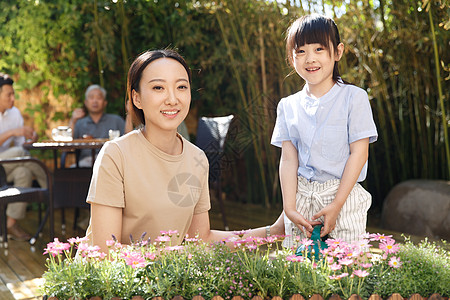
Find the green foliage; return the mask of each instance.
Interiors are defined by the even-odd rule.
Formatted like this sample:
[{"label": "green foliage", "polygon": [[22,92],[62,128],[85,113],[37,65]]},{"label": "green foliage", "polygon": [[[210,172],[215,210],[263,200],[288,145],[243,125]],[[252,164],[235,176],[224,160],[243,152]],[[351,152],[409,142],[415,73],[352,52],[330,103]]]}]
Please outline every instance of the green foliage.
[{"label": "green foliage", "polygon": [[[368,177],[365,184],[373,196],[375,206],[380,208],[382,199],[396,183],[410,178],[450,179],[448,167],[448,128],[450,105],[448,89],[450,53],[447,49],[450,35],[448,0],[420,1],[399,0],[373,1],[303,0],[296,3],[259,0],[223,0],[219,1],[197,0],[114,1],[110,0],[19,0],[0,2],[0,70],[14,75],[17,91],[39,87],[43,92],[41,107],[35,106],[28,109],[42,131],[50,120],[65,118],[61,111],[47,118],[38,116],[41,108],[45,111],[50,96],[68,95],[81,101],[87,84],[103,82],[108,92],[108,111],[125,116],[124,106],[126,75],[130,62],[141,52],[148,49],[171,47],[178,49],[187,60],[193,70],[192,111],[194,118],[205,115],[235,115],[238,128],[227,150],[226,189],[235,200],[265,204],[269,207],[281,203],[277,171],[280,151],[269,144],[276,115],[276,105],[280,99],[300,89],[303,83],[297,75],[289,76],[292,71],[285,61],[284,34],[291,20],[305,13],[316,12],[333,14],[347,49],[340,66],[344,79],[368,90],[380,140],[371,146]],[[443,92],[439,95],[439,82]],[[430,21],[435,24],[432,31]]]},{"label": "green foliage", "polygon": [[[347,299],[354,293],[366,299],[375,292],[385,298],[394,293],[400,293],[407,298],[415,292],[425,297],[437,293],[446,298],[450,293],[448,285],[450,276],[449,252],[426,241],[417,246],[409,242],[400,248],[392,240],[382,235],[384,240],[376,239],[381,235],[372,235],[371,241],[377,240],[381,250],[370,251],[367,238],[351,245],[338,240],[329,241],[329,247],[321,251],[322,259],[308,258],[307,246],[301,256],[294,255],[295,249],[279,249],[280,238],[275,237],[242,239],[235,236],[226,240],[228,247],[223,243],[209,244],[195,238],[189,238],[180,246],[170,246],[170,232],[158,237],[151,245],[147,239],[127,246],[109,241],[109,255],[100,252],[98,247],[89,247],[80,239],[69,239],[69,243],[62,243],[55,239],[45,250],[51,255],[47,262],[48,270],[42,275],[45,280],[42,286],[43,294],[63,300],[73,298],[83,299],[98,296],[104,299],[115,297],[130,299],[136,295],[149,299],[155,297],[170,299],[179,295],[188,300],[199,294],[207,300],[217,295],[229,300],[237,295],[249,300],[257,295],[265,299],[279,296],[286,299],[294,294],[302,294],[306,299],[317,293],[326,298],[332,294],[337,294]],[[75,258],[72,251],[78,247],[78,253]],[[395,266],[391,265],[393,258],[399,263]],[[310,241],[303,240],[304,246]],[[386,245],[392,246],[387,250]]]}]

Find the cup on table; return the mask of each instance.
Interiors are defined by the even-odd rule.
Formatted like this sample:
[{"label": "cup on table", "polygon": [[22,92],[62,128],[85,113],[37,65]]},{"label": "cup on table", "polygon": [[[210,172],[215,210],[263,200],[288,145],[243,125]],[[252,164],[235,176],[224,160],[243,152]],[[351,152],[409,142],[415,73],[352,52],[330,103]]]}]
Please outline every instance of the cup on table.
[{"label": "cup on table", "polygon": [[109,140],[112,140],[116,138],[120,137],[120,130],[114,130],[110,129],[109,132]]},{"label": "cup on table", "polygon": [[52,132],[52,139],[56,141],[71,141],[73,140],[72,135],[72,129],[68,126],[58,126],[58,127],[53,129]]}]

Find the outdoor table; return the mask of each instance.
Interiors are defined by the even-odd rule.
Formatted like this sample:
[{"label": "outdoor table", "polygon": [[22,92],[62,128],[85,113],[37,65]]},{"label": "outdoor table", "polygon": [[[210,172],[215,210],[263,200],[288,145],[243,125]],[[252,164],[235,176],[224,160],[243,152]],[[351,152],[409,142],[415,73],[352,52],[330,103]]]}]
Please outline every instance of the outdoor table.
[{"label": "outdoor table", "polygon": [[[56,141],[50,140],[24,144],[23,147],[28,150],[52,150],[54,155],[53,154],[54,162],[54,168],[56,171],[58,164],[58,151],[69,151],[87,149],[92,149],[92,163],[95,159],[95,150],[101,148],[108,139],[75,139],[71,141]],[[64,168],[64,166],[60,166],[60,168]]]},{"label": "outdoor table", "polygon": [[[75,139],[71,141],[56,141],[50,140],[24,144],[23,147],[28,150],[34,150],[53,151],[54,164],[53,177],[53,208],[62,208],[64,213],[64,208],[77,208],[74,223],[74,228],[76,225],[76,220],[78,216],[78,208],[90,208],[86,202],[86,198],[88,191],[92,174],[92,166],[87,168],[78,167],[78,154],[75,168],[65,168],[63,160],[61,160],[58,168],[58,163],[59,153],[70,151],[78,151],[84,149],[92,149],[92,161],[94,164],[96,150],[101,148],[108,139]],[[62,217],[62,230],[65,231],[65,220],[63,212]]]}]

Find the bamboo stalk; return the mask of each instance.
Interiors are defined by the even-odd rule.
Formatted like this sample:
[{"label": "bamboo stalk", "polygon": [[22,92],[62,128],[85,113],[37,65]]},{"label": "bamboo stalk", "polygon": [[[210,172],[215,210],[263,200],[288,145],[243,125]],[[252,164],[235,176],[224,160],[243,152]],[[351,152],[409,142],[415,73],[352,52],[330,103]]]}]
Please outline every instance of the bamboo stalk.
[{"label": "bamboo stalk", "polygon": [[97,0],[94,0],[94,16],[95,24],[94,22],[95,39],[97,51],[97,57],[99,73],[99,81],[101,86],[104,87],[103,64],[101,54],[100,38],[99,37],[100,31],[98,11]]},{"label": "bamboo stalk", "polygon": [[445,148],[447,163],[447,174],[450,178],[450,151],[448,131],[448,122],[446,116],[446,111],[444,103],[444,96],[442,91],[440,70],[438,48],[437,49],[436,35],[431,9],[431,2],[428,2],[428,12],[431,31],[432,35],[434,56],[436,75],[437,86],[438,90],[439,102],[441,110],[442,121],[442,125],[444,133],[444,138]]},{"label": "bamboo stalk", "polygon": [[[238,84],[239,90],[243,104],[244,107],[248,107],[248,102],[243,86],[241,78],[240,73],[237,69],[237,65],[232,54],[230,44],[226,35],[225,28],[222,20],[220,16],[220,13],[216,12],[216,17],[218,21],[227,50],[231,63],[234,75]],[[262,182],[260,187],[263,193],[264,202],[268,207],[269,203],[266,181],[264,174],[264,170],[260,153],[256,153],[256,156],[259,168],[259,174]],[[252,139],[252,143],[255,151],[257,151],[258,147],[256,139]],[[230,23],[231,27],[234,34],[238,36],[237,30],[234,27],[233,22]],[[250,118],[249,121],[250,130],[255,130],[254,125]],[[238,40],[238,45],[244,46]]]}]

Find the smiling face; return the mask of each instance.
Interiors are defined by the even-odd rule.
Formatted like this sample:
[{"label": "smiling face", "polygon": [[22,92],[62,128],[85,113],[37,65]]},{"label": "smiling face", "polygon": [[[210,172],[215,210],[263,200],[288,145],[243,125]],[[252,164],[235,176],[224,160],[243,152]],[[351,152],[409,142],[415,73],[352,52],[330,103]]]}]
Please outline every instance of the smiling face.
[{"label": "smiling face", "polygon": [[318,43],[314,43],[312,44],[306,44],[295,49],[293,55],[293,64],[296,71],[306,82],[309,90],[314,96],[319,97],[326,93],[334,85],[333,72],[335,62],[340,60],[343,52],[343,45],[342,43],[338,45],[337,51],[329,50],[324,46]]},{"label": "smiling face", "polygon": [[145,125],[150,132],[156,130],[163,131],[167,131],[175,133],[178,127],[188,114],[191,98],[189,78],[184,66],[174,59],[170,58],[160,58],[153,61],[144,68],[139,84],[139,92],[132,90],[132,97],[135,106],[143,111],[145,120]]}]

